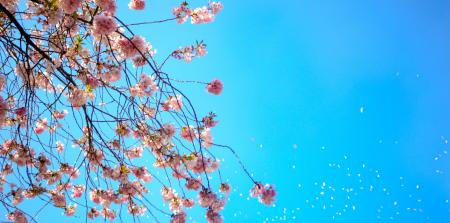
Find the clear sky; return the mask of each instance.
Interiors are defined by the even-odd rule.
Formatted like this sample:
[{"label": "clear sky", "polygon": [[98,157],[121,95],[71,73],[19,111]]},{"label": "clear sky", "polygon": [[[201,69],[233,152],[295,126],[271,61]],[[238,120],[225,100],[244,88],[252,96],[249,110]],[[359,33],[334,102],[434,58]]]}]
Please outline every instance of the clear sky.
[{"label": "clear sky", "polygon": [[[284,1],[224,0],[225,8],[214,23],[203,25],[179,25],[174,22],[135,27],[136,32],[145,37],[157,49],[160,60],[180,46],[191,44],[197,40],[204,40],[208,46],[208,55],[189,64],[173,60],[166,65],[166,71],[180,79],[208,81],[219,77],[226,86],[221,96],[208,95],[196,85],[187,85],[183,87],[201,112],[215,111],[221,123],[213,130],[215,141],[234,147],[256,178],[276,185],[279,194],[275,207],[266,207],[252,199],[248,200],[248,189],[252,186],[230,154],[217,148],[211,148],[225,159],[223,176],[231,182],[234,191],[224,212],[225,222],[241,223],[276,222],[305,222],[314,223],[337,222],[349,223],[396,222],[424,222],[445,223],[450,221],[450,159],[447,142],[450,131],[450,1],[389,0],[367,1],[345,0],[290,0]],[[171,8],[180,2],[150,0],[144,12],[119,11],[119,16],[129,23],[171,18]],[[60,215],[59,211],[42,214],[41,219],[48,220]],[[204,5],[206,1],[194,0],[192,6]],[[128,1],[119,0],[121,6],[125,8]],[[77,219],[65,219],[63,222],[77,222]],[[195,222],[206,222],[202,216]]]},{"label": "clear sky", "polygon": [[[371,1],[330,0],[268,1],[223,1],[225,9],[215,23],[198,26],[184,25],[180,27],[161,25],[141,27],[162,55],[175,45],[185,45],[192,41],[202,39],[208,44],[209,55],[190,64],[172,63],[166,67],[181,78],[200,79],[221,78],[225,84],[224,94],[216,98],[192,91],[192,96],[201,109],[211,109],[218,113],[221,123],[214,131],[216,140],[235,147],[257,178],[275,184],[279,192],[276,207],[266,208],[252,200],[247,201],[247,188],[251,185],[242,172],[234,173],[236,165],[232,157],[225,160],[230,167],[225,174],[238,187],[224,213],[226,222],[283,222],[432,222],[441,223],[450,222],[450,170],[450,159],[446,139],[450,137],[450,87],[450,1],[387,0]],[[159,3],[154,2],[156,11]]]}]

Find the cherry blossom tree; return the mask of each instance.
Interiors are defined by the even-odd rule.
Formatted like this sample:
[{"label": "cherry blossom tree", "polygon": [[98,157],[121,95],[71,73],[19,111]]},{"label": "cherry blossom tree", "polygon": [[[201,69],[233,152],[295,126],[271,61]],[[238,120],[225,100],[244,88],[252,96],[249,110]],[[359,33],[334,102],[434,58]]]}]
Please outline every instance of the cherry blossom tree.
[{"label": "cherry blossom tree", "polygon": [[[222,180],[219,161],[215,154],[215,148],[228,150],[235,156],[243,171],[254,184],[250,194],[266,205],[273,204],[276,193],[273,186],[256,181],[243,165],[236,152],[230,147],[214,143],[211,130],[218,124],[216,113],[199,114],[185,93],[181,91],[179,85],[193,83],[215,95],[220,95],[225,85],[219,79],[208,82],[177,80],[163,70],[167,60],[176,59],[188,62],[207,53],[205,42],[200,42],[174,50],[171,55],[160,57],[144,37],[134,32],[132,26],[168,22],[199,24],[212,22],[223,8],[221,2],[209,2],[204,6],[193,8],[185,1],[167,12],[173,18],[130,25],[117,16],[117,0],[0,0],[0,138],[0,203],[7,220],[19,223],[36,222],[37,213],[33,213],[22,207],[25,200],[37,200],[44,205],[38,212],[50,205],[60,208],[66,216],[85,215],[86,220],[100,218],[112,221],[121,220],[117,217],[128,213],[134,220],[145,214],[152,216],[154,221],[161,222],[155,213],[167,215],[171,223],[184,223],[187,218],[186,210],[196,205],[204,208],[207,221],[215,223],[224,222],[220,213],[227,201],[232,186]],[[130,0],[127,10],[143,10],[150,4],[144,0]],[[150,188],[159,188],[162,200],[149,199],[147,195]],[[155,171],[163,171],[164,177],[156,176]],[[141,160],[152,160],[146,163]]]}]

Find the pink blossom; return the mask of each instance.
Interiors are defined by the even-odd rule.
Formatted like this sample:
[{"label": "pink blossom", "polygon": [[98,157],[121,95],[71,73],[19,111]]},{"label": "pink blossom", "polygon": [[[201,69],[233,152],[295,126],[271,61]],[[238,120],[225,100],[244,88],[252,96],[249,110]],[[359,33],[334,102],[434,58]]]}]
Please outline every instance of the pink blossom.
[{"label": "pink blossom", "polygon": [[99,216],[100,214],[100,213],[97,209],[93,208],[91,208],[87,215],[88,218],[91,219],[92,219]]},{"label": "pink blossom", "polygon": [[196,52],[197,56],[201,57],[202,56],[206,55],[207,53],[206,49],[206,45],[203,43],[201,43],[197,45]]},{"label": "pink blossom", "polygon": [[22,166],[29,165],[30,167],[33,163],[35,152],[33,149],[21,148],[17,150],[17,154],[16,152],[11,159],[11,161],[16,162],[17,165]]},{"label": "pink blossom", "polygon": [[169,139],[173,137],[175,135],[176,131],[176,130],[173,124],[169,123],[165,123],[161,129],[161,134],[164,138]]},{"label": "pink blossom", "polygon": [[219,212],[219,211],[223,210],[223,207],[224,209],[226,203],[226,199],[224,198],[220,199],[215,199],[209,208],[215,212]]},{"label": "pink blossom", "polygon": [[135,204],[130,203],[128,206],[128,212],[133,215],[141,215],[141,216],[145,214],[147,210],[144,205],[140,206],[139,206]]},{"label": "pink blossom", "polygon": [[185,1],[183,4],[182,2],[180,6],[173,9],[172,12],[175,17],[176,15],[177,21],[180,25],[181,24],[187,21],[192,12],[192,10],[191,10],[187,7],[187,3]]},{"label": "pink blossom", "polygon": [[210,173],[214,172],[218,169],[220,164],[219,160],[213,159],[215,160],[210,161],[210,165],[207,166],[205,170],[206,172]]},{"label": "pink blossom", "polygon": [[108,82],[115,82],[121,79],[121,67],[119,66],[111,66],[108,71],[103,74],[102,77],[103,81]]},{"label": "pink blossom", "polygon": [[4,124],[6,120],[7,116],[8,109],[8,105],[6,101],[3,100],[3,97],[0,96],[0,126]]},{"label": "pink blossom", "polygon": [[46,130],[48,129],[48,122],[46,118],[39,120],[36,122],[36,126],[34,130],[36,134],[41,134]]},{"label": "pink blossom", "polygon": [[172,176],[177,179],[183,179],[189,176],[184,170],[174,169],[172,173]]},{"label": "pink blossom", "polygon": [[[91,201],[97,204],[101,204],[103,207],[108,208],[110,207],[111,203],[121,203],[123,202],[120,196],[112,190],[105,190],[93,189],[89,192],[89,196],[91,200]],[[133,195],[134,194],[129,191],[133,190],[136,191],[137,186],[139,185],[128,184],[127,189],[123,189],[124,186],[121,184],[119,188],[119,193],[130,193],[128,194]]]},{"label": "pink blossom", "polygon": [[139,179],[140,179],[145,182],[150,182],[152,179],[152,177],[148,171],[146,167],[141,167],[137,168],[131,168],[131,170],[135,176]]},{"label": "pink blossom", "polygon": [[64,144],[62,142],[58,141],[56,142],[57,148],[58,153],[62,153],[64,149]]},{"label": "pink blossom", "polygon": [[168,187],[164,186],[163,187],[161,190],[161,194],[163,198],[165,201],[169,201],[173,199],[173,198],[177,196],[176,195],[174,190]]},{"label": "pink blossom", "polygon": [[197,190],[202,186],[201,183],[201,178],[196,179],[194,178],[188,178],[185,185],[187,189],[193,190]]},{"label": "pink blossom", "polygon": [[16,211],[9,213],[6,218],[14,223],[27,223],[28,221],[24,213],[18,210],[14,210]]},{"label": "pink blossom", "polygon": [[133,86],[129,88],[130,94],[133,97],[139,96],[140,97],[144,96],[144,92],[140,89],[138,85],[134,86]]},{"label": "pink blossom", "polygon": [[94,189],[89,192],[89,197],[91,201],[97,204],[100,204],[102,199],[101,196],[101,191],[97,189]]},{"label": "pink blossom", "polygon": [[13,170],[11,165],[9,164],[5,164],[1,172],[2,172],[3,176],[9,175],[9,174],[13,173]]},{"label": "pink blossom", "polygon": [[122,37],[120,37],[115,43],[115,45],[119,52],[122,58],[125,59],[135,56],[138,52],[135,47],[129,39]]},{"label": "pink blossom", "polygon": [[276,194],[276,192],[273,186],[271,185],[266,185],[261,195],[260,200],[263,203],[267,205],[271,205],[274,201]]},{"label": "pink blossom", "polygon": [[172,96],[169,96],[169,97],[165,103],[163,105],[163,109],[167,111],[171,109],[177,111],[182,109],[183,104],[182,100],[181,95],[177,95],[176,97]]},{"label": "pink blossom", "polygon": [[116,215],[114,211],[108,208],[103,208],[100,212],[100,214],[106,218],[107,219],[111,221],[115,219]]},{"label": "pink blossom", "polygon": [[74,36],[78,33],[79,29],[79,25],[77,24],[77,20],[72,17],[65,17],[64,19],[64,23],[62,25],[63,28],[68,32],[70,36]]},{"label": "pink blossom", "polygon": [[52,185],[59,181],[60,180],[62,176],[60,172],[55,172],[49,171],[45,173],[41,173],[41,176],[46,180],[48,185]]},{"label": "pink blossom", "polygon": [[66,183],[64,184],[60,184],[56,185],[55,190],[58,191],[64,191],[69,189],[73,187],[72,186],[70,183]]},{"label": "pink blossom", "polygon": [[219,13],[222,9],[223,11],[223,4],[220,2],[210,2],[209,5],[213,14],[215,15]]},{"label": "pink blossom", "polygon": [[13,112],[17,115],[17,116],[22,117],[26,115],[26,111],[27,112],[25,107],[22,107],[17,109]]},{"label": "pink blossom", "polygon": [[79,7],[81,7],[82,0],[59,0],[59,5],[63,10],[66,13],[71,14],[77,11]]},{"label": "pink blossom", "polygon": [[222,223],[223,221],[223,220],[222,216],[218,213],[214,211],[211,209],[209,209],[206,214],[206,218],[209,223]]},{"label": "pink blossom", "polygon": [[71,206],[67,206],[65,209],[65,215],[68,216],[72,216],[74,215],[76,211],[77,205],[69,205]]},{"label": "pink blossom", "polygon": [[195,203],[194,199],[183,199],[183,206],[187,207],[185,208],[190,208],[194,206],[195,204]]},{"label": "pink blossom", "polygon": [[[0,75],[0,91],[2,91],[6,85],[6,77],[4,75]],[[1,0],[0,1],[1,3]]]},{"label": "pink blossom", "polygon": [[145,116],[149,119],[153,118],[156,114],[156,109],[154,108],[152,108],[146,105],[142,105],[141,107],[140,105],[140,109]]},{"label": "pink blossom", "polygon": [[121,144],[120,140],[116,139],[111,141],[111,146],[115,149],[120,149],[121,148]]},{"label": "pink blossom", "polygon": [[52,196],[52,200],[53,204],[57,207],[65,207],[66,205],[66,199],[64,194],[58,193],[54,193]]},{"label": "pink blossom", "polygon": [[35,160],[35,165],[39,170],[40,173],[46,172],[48,169],[48,167],[47,166],[51,164],[50,160],[48,159],[44,153],[41,153],[39,157]]},{"label": "pink blossom", "polygon": [[208,207],[212,205],[213,203],[217,198],[217,196],[212,192],[206,189],[205,189],[201,191],[198,196],[198,202],[200,206],[204,207]]},{"label": "pink blossom", "polygon": [[223,193],[229,194],[231,189],[231,186],[227,183],[222,183],[220,187],[220,191]]},{"label": "pink blossom", "polygon": [[185,223],[186,221],[186,213],[182,211],[183,212],[176,213],[178,214],[173,214],[171,218],[170,223]]},{"label": "pink blossom", "polygon": [[180,136],[188,141],[192,141],[196,138],[196,134],[194,129],[193,126],[185,126],[183,127],[182,128],[182,129],[180,133]]},{"label": "pink blossom", "polygon": [[31,161],[34,159],[33,155],[35,154],[29,154],[27,153],[31,152],[35,153],[34,152],[32,149],[31,151],[26,149],[21,149],[19,150],[18,150],[16,154],[15,154],[11,157],[11,161],[15,162],[17,165],[21,166],[30,165],[34,162]]},{"label": "pink blossom", "polygon": [[139,55],[139,56],[134,57],[132,60],[132,62],[134,66],[134,67],[138,68],[136,67],[142,67],[146,65],[147,65],[147,58]]},{"label": "pink blossom", "polygon": [[217,124],[219,122],[213,119],[217,116],[213,113],[210,113],[209,115],[202,118],[202,121],[205,127],[210,128],[215,127]]},{"label": "pink blossom", "polygon": [[131,131],[127,123],[123,122],[119,122],[116,127],[115,131],[118,136],[126,137],[129,136],[129,135]]},{"label": "pink blossom", "polygon": [[74,167],[67,164],[63,164],[60,169],[61,173],[67,174],[70,178],[74,178],[72,179],[79,177],[79,170]]},{"label": "pink blossom", "polygon": [[17,206],[19,204],[23,202],[24,197],[22,191],[23,193],[22,189],[17,189],[19,190],[13,191],[11,192],[13,196],[13,205]]},{"label": "pink blossom", "polygon": [[105,11],[112,15],[114,15],[116,11],[117,7],[116,2],[116,0],[95,0],[95,4],[101,8]]},{"label": "pink blossom", "polygon": [[149,76],[144,74],[141,74],[141,78],[139,82],[134,86],[130,87],[129,92],[130,90],[130,95],[134,97],[139,96],[137,97],[142,97],[146,96],[149,97],[155,92],[158,90],[158,87],[154,81],[155,78],[153,76]]},{"label": "pink blossom", "polygon": [[53,112],[53,117],[57,119],[64,119],[65,117],[68,113],[69,112],[65,109],[60,112],[56,110]]},{"label": "pink blossom", "polygon": [[209,9],[206,7],[200,7],[202,8],[197,8],[192,11],[191,18],[191,23],[194,24],[199,24],[212,22],[214,19],[214,14],[210,13]]},{"label": "pink blossom", "polygon": [[144,186],[138,181],[135,181],[131,182],[122,182],[120,185],[118,190],[119,194],[125,194],[129,196],[133,196],[139,194],[145,193],[148,192],[147,188]]},{"label": "pink blossom", "polygon": [[86,92],[90,92],[98,87],[100,83],[97,77],[94,76],[90,74],[83,73],[79,73],[78,78],[82,81],[85,86],[86,84]]},{"label": "pink blossom", "polygon": [[53,91],[53,86],[51,82],[51,77],[48,73],[44,72],[40,72],[31,80],[31,84],[36,87],[40,88],[47,91]]},{"label": "pink blossom", "polygon": [[125,151],[125,156],[129,159],[138,158],[142,157],[143,149],[142,147],[135,147],[133,148]]},{"label": "pink blossom", "polygon": [[202,140],[202,141],[201,145],[206,148],[208,148],[212,146],[213,144],[213,140],[210,129],[208,128],[206,128],[201,132],[200,137]]},{"label": "pink blossom", "polygon": [[85,186],[83,185],[75,185],[74,187],[73,185],[72,192],[72,196],[73,198],[77,198],[82,197],[80,196],[84,193],[85,189]]},{"label": "pink blossom", "polygon": [[207,88],[208,92],[212,93],[213,94],[217,95],[221,94],[222,91],[224,86],[223,85],[222,81],[215,79],[216,80],[212,80],[209,84],[208,82]]},{"label": "pink blossom", "polygon": [[102,15],[96,15],[94,18],[93,28],[94,34],[95,35],[106,35],[110,34],[116,30],[117,28],[117,24],[115,20],[112,16]]},{"label": "pink blossom", "polygon": [[72,106],[77,109],[86,104],[87,101],[89,97],[89,94],[84,91],[80,89],[74,89],[69,95],[68,101],[72,104]]},{"label": "pink blossom", "polygon": [[103,167],[103,176],[106,177],[110,178],[114,180],[122,182],[126,182],[128,180],[129,170],[126,165],[115,165],[117,166],[113,169],[112,169],[108,167]]},{"label": "pink blossom", "polygon": [[27,82],[31,84],[30,78],[32,78],[32,73],[27,69],[27,65],[22,62],[18,62],[14,70],[15,74],[21,78],[23,83],[25,84]]},{"label": "pink blossom", "polygon": [[252,197],[257,197],[261,195],[264,188],[264,185],[260,183],[256,183],[252,188],[250,191],[251,198]]},{"label": "pink blossom", "polygon": [[172,52],[171,56],[175,58],[180,60],[182,59],[187,62],[191,62],[193,58],[197,57],[201,57],[205,55],[206,55],[207,51],[206,50],[206,45],[202,42],[198,43],[197,42],[197,46],[187,46],[183,48],[180,47],[179,49]]},{"label": "pink blossom", "polygon": [[273,186],[268,184],[264,185],[263,184],[258,182],[253,187],[250,192],[250,195],[253,197],[259,197],[259,201],[264,204],[269,205],[270,205],[274,202],[276,194],[276,192]]},{"label": "pink blossom", "polygon": [[169,102],[169,107],[174,110],[177,111],[177,110],[181,110],[181,109],[183,105],[183,104],[182,100],[181,95],[177,95],[176,97],[170,97]]},{"label": "pink blossom", "polygon": [[2,4],[8,11],[15,12],[19,2],[19,0],[0,0],[0,4]]},{"label": "pink blossom", "polygon": [[213,21],[215,16],[223,9],[223,7],[222,3],[218,2],[210,2],[207,8],[206,6],[198,8],[197,8],[193,10],[189,9],[187,3],[183,3],[178,7],[174,8],[172,11],[173,15],[176,16],[178,23],[182,23],[186,22],[189,17],[191,17],[191,23],[193,24],[197,24],[208,23]]},{"label": "pink blossom", "polygon": [[174,198],[170,200],[169,204],[169,208],[172,212],[177,213],[182,211],[183,204],[182,203],[182,199],[181,199],[178,196],[174,197]]},{"label": "pink blossom", "polygon": [[130,9],[137,10],[143,10],[145,7],[145,0],[131,0],[129,4],[128,5]]},{"label": "pink blossom", "polygon": [[196,173],[210,172],[214,172],[219,166],[219,162],[217,160],[209,159],[208,159],[204,157],[199,154],[195,160],[195,163],[193,164],[189,164],[189,168],[193,170]]},{"label": "pink blossom", "polygon": [[53,91],[53,86],[51,82],[52,77],[46,72],[40,72],[34,73],[32,69],[27,69],[27,65],[26,65],[22,62],[18,62],[16,65],[15,72],[22,80],[23,85],[28,84],[32,87],[38,87],[45,90],[49,91]]},{"label": "pink blossom", "polygon": [[141,53],[143,54],[152,48],[150,44],[146,43],[145,39],[139,35],[135,35],[131,39],[123,38],[125,37],[118,38],[116,42],[115,41],[115,46],[118,50],[122,58],[125,59],[133,57],[140,54]]},{"label": "pink blossom", "polygon": [[[152,48],[150,44],[147,43],[145,39],[142,36],[136,35],[132,37],[131,41],[135,48],[141,52],[144,53],[148,50]],[[138,51],[137,53],[139,53]]]},{"label": "pink blossom", "polygon": [[101,162],[104,158],[104,153],[100,150],[96,149],[92,149],[88,151],[87,152],[87,157],[92,165],[97,165],[101,163]]},{"label": "pink blossom", "polygon": [[39,187],[32,187],[32,188],[27,190],[23,192],[24,197],[28,199],[32,199],[39,195],[40,195],[40,193],[44,190],[43,188],[41,189],[42,188],[36,189]]}]

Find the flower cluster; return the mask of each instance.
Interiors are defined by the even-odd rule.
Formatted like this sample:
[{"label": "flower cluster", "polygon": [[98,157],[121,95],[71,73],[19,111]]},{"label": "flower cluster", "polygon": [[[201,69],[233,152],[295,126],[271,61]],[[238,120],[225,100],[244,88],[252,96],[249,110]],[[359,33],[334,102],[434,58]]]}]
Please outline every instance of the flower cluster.
[{"label": "flower cluster", "polygon": [[191,20],[192,25],[193,24],[197,24],[208,23],[214,21],[214,17],[223,9],[223,7],[222,3],[218,2],[210,2],[208,6],[205,6],[193,9],[190,9],[187,2],[183,2],[179,7],[174,8],[172,12],[176,16],[178,23],[183,23],[187,21],[190,16]]},{"label": "flower cluster", "polygon": [[76,12],[81,6],[82,0],[59,0],[59,5],[65,13],[71,14]]},{"label": "flower cluster", "polygon": [[113,33],[117,28],[117,24],[115,20],[112,16],[104,15],[98,15],[94,17],[93,33],[96,35],[107,35]]},{"label": "flower cluster", "polygon": [[224,86],[222,82],[222,81],[216,79],[207,84],[207,91],[215,95],[217,95],[221,94],[222,91]]},{"label": "flower cluster", "polygon": [[145,7],[145,0],[131,0],[129,4],[128,5],[130,9],[137,10],[143,10]]},{"label": "flower cluster", "polygon": [[274,200],[275,200],[276,192],[273,186],[268,184],[264,185],[260,183],[256,183],[252,189],[251,188],[250,195],[253,197],[258,197],[260,202],[266,205],[270,205],[273,204]]},{"label": "flower cluster", "polygon": [[136,97],[136,96],[141,97],[147,96],[148,97],[158,90],[158,86],[156,85],[154,81],[154,77],[151,77],[147,75],[143,74],[142,73],[140,81],[134,86],[130,87],[129,91],[131,96]]},{"label": "flower cluster", "polygon": [[95,0],[95,4],[101,8],[106,13],[110,15],[114,15],[115,14],[117,9],[117,5],[116,0]]},{"label": "flower cluster", "polygon": [[18,210],[15,210],[7,215],[7,219],[15,223],[27,223],[28,221],[24,213]]},{"label": "flower cluster", "polygon": [[19,0],[0,0],[0,4],[1,4],[7,9],[10,11],[15,11],[19,3]]},{"label": "flower cluster", "polygon": [[180,60],[184,60],[187,62],[191,62],[192,60],[192,58],[205,56],[207,52],[206,50],[206,46],[203,42],[199,42],[201,43],[198,43],[194,46],[187,46],[174,51],[172,54],[173,57]]},{"label": "flower cluster", "polygon": [[6,102],[3,98],[3,97],[0,96],[0,128],[6,121],[8,110],[8,106]]}]

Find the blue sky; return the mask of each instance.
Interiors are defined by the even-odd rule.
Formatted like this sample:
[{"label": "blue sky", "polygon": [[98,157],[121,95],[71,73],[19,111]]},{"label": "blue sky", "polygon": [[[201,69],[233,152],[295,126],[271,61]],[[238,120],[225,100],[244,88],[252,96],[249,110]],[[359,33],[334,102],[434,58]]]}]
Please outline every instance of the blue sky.
[{"label": "blue sky", "polygon": [[190,64],[180,64],[176,61],[167,66],[177,77],[190,79],[209,79],[219,76],[225,83],[225,92],[217,98],[192,91],[192,97],[202,109],[211,109],[218,113],[221,124],[214,132],[216,140],[235,147],[247,165],[260,180],[275,184],[279,192],[276,207],[266,208],[252,200],[246,201],[249,184],[242,172],[234,173],[236,165],[231,157],[224,162],[230,167],[226,174],[238,187],[225,211],[226,222],[450,222],[450,206],[446,200],[450,198],[449,158],[446,152],[448,148],[450,103],[448,99],[450,78],[450,1],[308,1],[224,1],[225,9],[214,24],[195,26],[185,25],[178,27],[159,25],[152,33],[153,27],[141,27],[161,54],[175,44],[180,46],[199,39],[205,40],[208,45],[209,55]]},{"label": "blue sky", "polygon": [[[203,25],[177,24],[173,22],[135,27],[136,32],[145,37],[157,49],[160,60],[180,46],[188,45],[198,40],[204,40],[208,46],[208,55],[189,63],[172,60],[166,65],[166,71],[179,79],[208,81],[219,77],[226,86],[221,96],[210,95],[197,85],[182,86],[202,113],[216,111],[220,124],[212,132],[217,143],[229,145],[236,149],[244,162],[258,180],[276,185],[279,194],[275,207],[266,207],[252,199],[248,200],[248,190],[252,185],[229,152],[216,148],[211,148],[225,159],[223,177],[229,179],[234,189],[230,202],[224,211],[225,222],[312,222],[430,222],[441,223],[450,222],[450,169],[447,140],[450,136],[450,87],[450,2],[406,0],[352,1],[311,0],[265,1],[248,0],[244,1],[223,1],[225,8],[214,23]],[[148,1],[148,7],[144,12],[119,11],[119,16],[129,23],[171,18],[170,9],[179,3],[174,1]],[[43,214],[41,219],[48,220],[61,215],[56,211]],[[194,213],[198,222],[205,222],[201,213]],[[202,6],[207,1],[192,1],[193,6]],[[120,0],[120,6],[125,7],[128,2]]]}]

